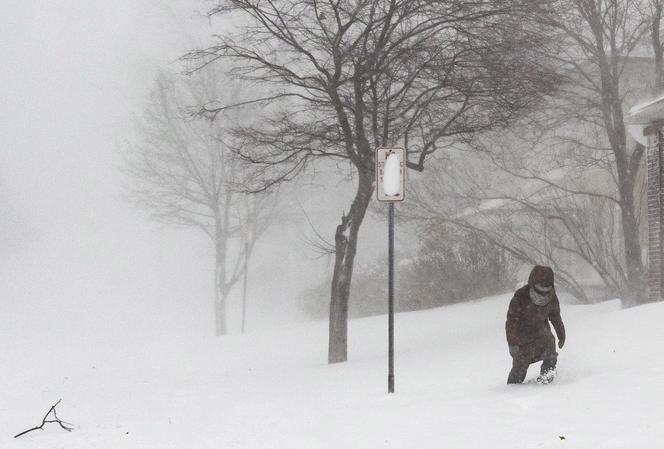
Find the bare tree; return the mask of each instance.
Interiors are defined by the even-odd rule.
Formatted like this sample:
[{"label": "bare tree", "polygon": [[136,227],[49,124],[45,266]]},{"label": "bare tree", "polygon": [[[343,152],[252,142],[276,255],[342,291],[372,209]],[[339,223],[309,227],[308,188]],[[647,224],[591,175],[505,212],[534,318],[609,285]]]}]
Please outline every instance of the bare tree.
[{"label": "bare tree", "polygon": [[662,15],[664,8],[664,0],[649,0],[646,12],[650,18],[650,39],[653,52],[655,67],[655,80],[654,85],[657,90],[664,88],[664,43],[662,40]]},{"label": "bare tree", "polygon": [[[241,155],[260,169],[262,182],[254,188],[259,191],[295,177],[317,158],[332,158],[349,164],[355,170],[357,190],[347,213],[343,213],[334,237],[335,257],[330,304],[329,363],[347,360],[347,323],[349,294],[360,227],[372,195],[374,183],[373,150],[377,146],[398,144],[407,147],[409,168],[422,171],[430,155],[449,142],[466,138],[475,132],[506,124],[553,87],[555,81],[535,50],[547,46],[540,27],[531,20],[549,2],[523,1],[482,2],[450,0],[446,1],[378,0],[342,1],[298,0],[271,1],[247,0],[226,0],[209,12],[210,17],[228,13],[231,21],[244,25],[234,33],[226,27],[213,46],[184,55],[195,70],[220,60],[232,64],[235,77],[270,89],[271,94],[240,103],[259,102],[265,106],[262,121],[256,126],[236,128],[236,137],[247,144]],[[214,116],[233,105],[203,106],[201,113]]]},{"label": "bare tree", "polygon": [[520,137],[512,133],[486,138],[491,144],[490,151],[465,156],[462,162],[448,159],[419,184],[411,201],[410,219],[449,222],[478,235],[508,252],[514,258],[529,265],[546,263],[555,269],[559,284],[581,301],[589,302],[585,283],[597,277],[605,287],[605,293],[613,297],[621,296],[625,284],[624,251],[620,237],[620,216],[615,200],[603,191],[613,189],[613,182],[606,171],[596,166],[584,166],[582,158],[572,158],[577,155],[576,148],[568,155],[561,154],[562,147],[545,143],[539,146],[519,145]]},{"label": "bare tree", "polygon": [[[485,210],[481,228],[522,254],[522,261],[531,258],[548,261],[562,271],[564,256],[571,256],[591,267],[611,294],[622,297],[626,306],[637,304],[645,299],[643,278],[645,270],[641,243],[645,190],[643,163],[644,147],[628,138],[623,110],[661,84],[661,6],[660,2],[617,1],[579,1],[567,1],[547,17],[545,23],[560,31],[564,51],[554,56],[560,63],[567,80],[559,89],[555,98],[543,105],[542,109],[500,137],[494,134],[475,140],[472,145],[486,156],[484,171],[507,175],[507,179],[490,186],[472,185],[456,186],[455,194],[465,197],[479,207],[480,201],[501,200],[501,207],[519,216],[521,222],[540,222],[540,230],[548,223],[555,223],[545,242],[535,243],[533,233],[515,226],[502,226],[487,219]],[[571,272],[566,278],[568,286],[582,300],[586,295],[577,280],[578,273]],[[655,62],[633,57],[642,53],[649,37]]]},{"label": "bare tree", "polygon": [[243,203],[239,207],[240,216],[238,221],[242,223],[241,237],[242,253],[242,267],[241,271],[242,281],[242,301],[241,332],[244,333],[246,328],[248,300],[248,288],[249,264],[257,241],[271,224],[274,217],[278,202],[276,195],[256,194],[250,194],[243,190],[241,194]]},{"label": "bare tree", "polygon": [[[609,163],[609,169],[615,179],[616,191],[609,194],[615,201],[620,211],[621,238],[624,251],[625,287],[621,288],[626,305],[634,305],[645,298],[643,286],[644,266],[639,238],[638,195],[640,188],[638,181],[645,148],[639,144],[630,144],[626,130],[624,112],[626,97],[629,93],[623,81],[631,56],[639,49],[643,39],[658,19],[643,14],[643,2],[639,0],[568,0],[545,24],[561,31],[566,40],[567,49],[566,55],[560,59],[569,69],[575,82],[560,99],[567,103],[567,109],[577,108],[574,117],[590,125],[600,126],[604,133],[605,158]],[[658,34],[652,33],[653,42],[658,39]],[[584,140],[579,139],[583,151]]]},{"label": "bare tree", "polygon": [[188,78],[162,76],[158,79],[142,128],[142,142],[127,153],[125,169],[131,180],[127,196],[132,203],[155,220],[169,224],[193,227],[202,231],[210,238],[215,250],[215,318],[217,336],[227,333],[226,306],[230,291],[246,270],[254,245],[269,223],[271,207],[265,195],[250,195],[242,193],[244,180],[240,161],[224,142],[221,125],[205,118],[192,116],[191,106],[220,98],[226,85],[210,71]]}]

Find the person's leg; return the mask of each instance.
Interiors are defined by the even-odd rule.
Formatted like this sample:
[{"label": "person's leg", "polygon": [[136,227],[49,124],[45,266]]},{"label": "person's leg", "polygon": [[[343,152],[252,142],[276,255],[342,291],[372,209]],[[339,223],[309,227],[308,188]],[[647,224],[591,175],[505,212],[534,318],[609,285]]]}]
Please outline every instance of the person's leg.
[{"label": "person's leg", "polygon": [[516,354],[513,358],[513,363],[512,368],[508,376],[507,384],[515,384],[522,383],[526,376],[528,368],[530,364],[530,356],[526,353],[525,348],[522,348],[523,353]]},{"label": "person's leg", "polygon": [[555,343],[555,339],[550,332],[546,337],[543,342],[542,351],[542,358],[543,362],[540,369],[540,373],[543,374],[555,370],[557,363],[557,358],[558,354],[556,351]]}]

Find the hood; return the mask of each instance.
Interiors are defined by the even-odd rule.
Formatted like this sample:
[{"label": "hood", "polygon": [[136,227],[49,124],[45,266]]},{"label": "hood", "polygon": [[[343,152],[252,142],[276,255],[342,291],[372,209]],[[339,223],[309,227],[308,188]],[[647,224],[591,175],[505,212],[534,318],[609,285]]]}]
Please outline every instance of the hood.
[{"label": "hood", "polygon": [[529,276],[528,285],[532,288],[537,284],[541,284],[549,286],[554,286],[554,275],[553,271],[550,267],[546,266],[542,266],[536,265],[532,270]]}]

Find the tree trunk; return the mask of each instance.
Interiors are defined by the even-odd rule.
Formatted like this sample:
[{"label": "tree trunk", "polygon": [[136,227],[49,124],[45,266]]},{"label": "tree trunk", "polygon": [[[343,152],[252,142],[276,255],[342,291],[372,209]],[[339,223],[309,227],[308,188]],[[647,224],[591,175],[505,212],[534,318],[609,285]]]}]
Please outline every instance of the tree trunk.
[{"label": "tree trunk", "polygon": [[[219,250],[217,250],[215,269],[215,332],[216,336],[221,336],[227,334],[226,321],[226,295],[227,297],[225,286],[225,265],[224,254],[219,255]],[[220,256],[222,260],[220,262]]]},{"label": "tree trunk", "polygon": [[[603,116],[607,135],[615,160],[620,202],[622,233],[625,255],[625,272],[626,284],[622,289],[622,303],[624,307],[632,306],[642,303],[645,299],[645,290],[643,284],[644,268],[641,258],[641,252],[638,222],[634,205],[634,195],[636,175],[643,154],[642,149],[636,148],[630,157],[627,148],[626,130],[619,87],[619,79],[612,75],[607,57],[603,55],[600,64],[603,93]],[[610,62],[615,65],[615,59]]]},{"label": "tree trunk", "polygon": [[249,253],[249,249],[248,236],[245,241],[244,252],[243,282],[242,295],[242,306],[241,329],[241,333],[245,332],[246,315],[247,303],[247,289],[248,273]]},{"label": "tree trunk", "polygon": [[215,305],[215,312],[216,332],[216,336],[221,336],[226,335],[227,331],[226,326],[226,303],[225,298],[219,298]]},{"label": "tree trunk", "polygon": [[370,168],[359,172],[359,181],[356,193],[348,215],[342,215],[341,223],[337,227],[335,235],[335,261],[331,289],[329,324],[329,339],[328,362],[333,363],[345,362],[347,358],[347,337],[348,307],[353,268],[357,247],[358,233],[373,192],[373,172]]},{"label": "tree trunk", "polygon": [[228,294],[228,287],[226,283],[226,264],[227,236],[229,207],[224,209],[223,214],[220,210],[215,211],[215,302],[215,332],[218,337],[227,333],[226,320],[226,301]]},{"label": "tree trunk", "polygon": [[660,27],[662,16],[662,8],[663,6],[661,2],[657,2],[655,5],[652,18],[651,31],[651,35],[655,64],[655,78],[654,93],[658,94],[664,85],[664,75],[663,71],[664,67],[664,48],[662,45],[660,31]]},{"label": "tree trunk", "polygon": [[645,291],[643,279],[644,272],[642,260],[642,251],[639,239],[639,229],[635,215],[633,200],[633,194],[623,200],[621,209],[622,219],[623,236],[625,251],[625,257],[627,284],[624,289],[622,301],[623,307],[631,307],[645,302]]}]

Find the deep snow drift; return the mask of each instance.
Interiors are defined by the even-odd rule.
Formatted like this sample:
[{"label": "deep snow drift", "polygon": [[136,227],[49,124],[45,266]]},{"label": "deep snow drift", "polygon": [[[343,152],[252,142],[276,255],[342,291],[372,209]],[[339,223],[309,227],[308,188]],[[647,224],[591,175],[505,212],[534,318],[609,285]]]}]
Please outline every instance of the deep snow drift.
[{"label": "deep snow drift", "polygon": [[[555,383],[544,387],[533,382],[538,370],[531,366],[525,385],[505,386],[509,365],[503,326],[509,296],[501,296],[467,304],[396,315],[396,395],[386,395],[386,317],[353,320],[350,324],[350,362],[329,367],[325,362],[327,329],[323,322],[292,329],[214,339],[153,338],[148,341],[121,335],[115,337],[51,338],[46,334],[4,335],[0,342],[0,448],[128,449],[289,448],[655,448],[664,445],[664,424],[661,420],[664,395],[664,362],[660,345],[664,342],[664,304],[652,304],[622,311],[617,301],[591,306],[562,306],[569,339],[559,358],[559,375]],[[15,440],[12,435],[38,424],[49,406],[62,397],[58,416],[76,425],[70,434],[53,425]],[[146,322],[146,328],[159,327],[160,322]]]}]

